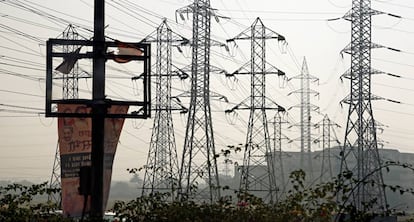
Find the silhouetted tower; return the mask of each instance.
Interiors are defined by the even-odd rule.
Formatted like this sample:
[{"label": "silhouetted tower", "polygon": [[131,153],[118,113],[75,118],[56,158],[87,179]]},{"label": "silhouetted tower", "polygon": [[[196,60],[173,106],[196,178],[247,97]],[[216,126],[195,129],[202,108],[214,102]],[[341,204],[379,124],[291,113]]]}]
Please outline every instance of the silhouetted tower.
[{"label": "silhouetted tower", "polygon": [[[72,70],[68,73],[57,73],[56,78],[62,78],[62,95],[63,99],[77,99],[79,96],[78,84],[80,72],[76,62]],[[55,156],[49,188],[61,188],[61,174],[59,144],[57,144],[56,149]],[[79,40],[79,35],[76,29],[70,24],[62,33],[62,38],[68,40]],[[61,201],[61,193],[57,193],[48,195],[48,200],[58,204],[60,207]],[[74,45],[69,45],[67,46],[63,46],[63,52],[66,53],[74,52],[79,47]]]},{"label": "silhouetted tower", "polygon": [[[60,163],[61,165],[60,159],[59,144],[57,143],[56,147],[54,163],[53,164],[52,173],[49,185],[49,188],[54,189],[60,189],[61,187],[61,170]],[[60,208],[61,202],[61,192],[57,192],[59,193],[52,193],[48,195],[48,201],[51,202],[56,203]]]},{"label": "silhouetted tower", "polygon": [[142,42],[148,43],[153,42],[157,43],[156,71],[155,75],[156,81],[156,96],[155,107],[152,108],[155,112],[151,140],[148,155],[143,183],[142,195],[146,195],[154,193],[171,193],[171,200],[175,199],[178,187],[179,169],[174,131],[172,116],[172,110],[185,110],[180,103],[172,102],[171,89],[172,77],[175,75],[172,69],[172,50],[173,44],[178,44],[187,43],[188,40],[173,32],[165,19],[155,32],[146,37]]},{"label": "silhouetted tower", "polygon": [[[74,67],[73,68],[70,72],[71,73],[65,74],[63,76],[63,99],[75,99],[79,98],[79,91],[78,86],[80,71],[78,67],[78,63],[75,63]],[[63,39],[72,40],[77,40],[79,39],[79,35],[78,33],[72,25],[69,25],[63,33]],[[76,51],[76,50],[79,46],[74,45],[70,45],[68,46],[63,46],[64,48],[63,52],[68,53]]]},{"label": "silhouetted tower", "polygon": [[286,185],[284,168],[283,159],[282,140],[284,139],[284,135],[282,133],[282,124],[287,122],[283,121],[282,117],[279,112],[276,112],[275,116],[274,117],[273,127],[274,133],[274,143],[273,145],[274,149],[273,151],[275,155],[274,172],[276,176],[276,178],[280,178],[280,182],[277,185],[279,190],[282,195],[285,193],[285,187]]},{"label": "silhouetted tower", "polygon": [[226,177],[230,177],[231,167],[233,165],[233,161],[229,158],[231,157],[226,157],[224,160],[224,167],[223,172]]},{"label": "silhouetted tower", "polygon": [[[269,135],[268,122],[266,114],[266,110],[270,110],[285,111],[285,109],[266,97],[266,82],[265,80],[266,74],[271,74],[284,75],[284,73],[266,62],[266,56],[265,43],[267,39],[276,39],[280,41],[285,41],[284,37],[264,26],[260,18],[257,18],[254,22],[251,27],[241,33],[234,38],[226,41],[231,42],[238,40],[251,40],[251,61],[232,74],[246,74],[251,75],[251,96],[227,112],[232,112],[239,109],[251,110],[248,124],[244,155],[243,165],[241,169],[240,188],[240,192],[246,192],[255,194],[270,203],[277,201],[277,190],[273,152],[271,145],[271,139]],[[270,67],[268,70],[266,64]]]},{"label": "silhouetted tower", "polygon": [[319,95],[319,93],[315,91],[310,88],[310,81],[318,81],[318,78],[313,76],[309,74],[308,66],[305,58],[304,57],[302,67],[301,74],[290,79],[300,79],[301,83],[301,89],[295,91],[290,93],[289,95],[295,93],[300,94],[301,100],[301,104],[293,107],[300,108],[300,123],[298,124],[301,133],[300,138],[301,145],[300,168],[306,171],[308,177],[313,179],[312,154],[312,136],[311,132],[312,118],[311,111],[318,112],[320,108],[310,103],[310,95]]},{"label": "silhouetted tower", "polygon": [[339,125],[334,123],[329,119],[328,115],[325,115],[322,121],[322,145],[322,158],[321,167],[320,182],[325,182],[328,180],[332,179],[334,175],[333,176],[332,164],[331,160],[333,157],[331,154],[331,142],[337,142],[338,146],[340,144],[336,136],[334,129],[334,127],[339,127]]},{"label": "silhouetted tower", "polygon": [[[181,196],[184,199],[188,198],[199,201],[212,202],[219,200],[220,196],[217,162],[215,156],[215,146],[211,114],[210,99],[210,53],[211,41],[210,37],[211,17],[215,12],[210,6],[210,0],[194,0],[194,3],[182,9],[178,10],[178,13],[193,13],[192,59],[191,76],[191,96],[183,152],[183,156],[180,169],[179,181]],[[194,190],[194,186],[199,187]]]},{"label": "silhouetted tower", "polygon": [[385,129],[386,128],[390,127],[386,125],[379,122],[380,121],[375,121],[375,126],[377,137],[377,146],[379,149],[383,149],[385,146],[385,145],[389,143],[389,142],[382,139],[381,138],[381,134],[383,134]]},{"label": "silhouetted tower", "polygon": [[[375,96],[371,93],[371,78],[372,74],[383,73],[371,68],[371,49],[384,47],[371,42],[371,19],[373,15],[383,14],[385,13],[371,9],[371,0],[353,0],[351,11],[346,14],[343,18],[352,22],[351,39],[351,43],[342,51],[351,55],[351,69],[344,74],[344,77],[350,79],[350,95],[342,101],[349,105],[348,116],[345,137],[342,151],[341,172],[352,171],[353,180],[362,182],[353,185],[353,191],[349,202],[355,206],[357,210],[366,211],[384,212],[387,208],[387,202],[385,192],[383,185],[383,177],[380,169],[381,163],[379,155],[374,116],[371,101],[383,98]],[[368,202],[376,200],[372,207],[367,207]],[[391,16],[398,17],[390,14]]]}]

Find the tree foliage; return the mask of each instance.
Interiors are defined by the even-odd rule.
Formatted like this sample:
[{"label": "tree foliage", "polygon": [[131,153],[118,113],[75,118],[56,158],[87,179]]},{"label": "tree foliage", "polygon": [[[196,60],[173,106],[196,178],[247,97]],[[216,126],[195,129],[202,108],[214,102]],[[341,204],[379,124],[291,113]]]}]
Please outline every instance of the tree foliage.
[{"label": "tree foliage", "polygon": [[[370,221],[374,218],[380,216],[395,215],[399,213],[392,210],[380,213],[370,210],[370,206],[375,205],[375,199],[365,203],[367,207],[365,211],[358,211],[349,200],[353,193],[356,186],[361,184],[372,185],[373,181],[368,180],[369,176],[358,181],[353,178],[352,172],[344,172],[330,181],[310,186],[305,185],[306,177],[304,170],[299,170],[291,173],[289,178],[292,188],[274,204],[265,203],[262,199],[248,193],[242,193],[236,190],[234,192],[237,197],[237,201],[231,196],[225,196],[215,203],[211,204],[196,202],[190,199],[182,198],[172,202],[171,193],[155,193],[148,196],[138,197],[131,201],[116,201],[112,209],[121,220],[137,222],[144,221],[196,221],[217,222],[222,221],[253,222],[257,221],[288,222],[349,222],[361,222]],[[57,214],[58,206],[52,202],[37,203],[33,200],[37,196],[58,193],[60,189],[49,189],[47,183],[31,185],[12,184],[0,187],[0,221],[73,221],[68,218],[64,218],[61,214]],[[407,189],[397,185],[388,185],[382,184],[383,187],[399,194],[414,193],[412,188]],[[403,164],[396,162],[386,162],[376,171],[384,169],[388,171],[390,167],[403,167],[414,171],[414,167],[408,164]],[[229,186],[216,188],[229,191]]]},{"label": "tree foliage", "polygon": [[43,183],[39,184],[30,185],[14,184],[10,184],[6,186],[0,188],[0,221],[6,222],[23,221],[65,221],[60,215],[56,213],[59,208],[58,208],[57,204],[51,202],[41,203],[34,203],[33,199],[37,196],[55,194],[59,192],[59,189],[54,189],[48,188],[47,183]]}]

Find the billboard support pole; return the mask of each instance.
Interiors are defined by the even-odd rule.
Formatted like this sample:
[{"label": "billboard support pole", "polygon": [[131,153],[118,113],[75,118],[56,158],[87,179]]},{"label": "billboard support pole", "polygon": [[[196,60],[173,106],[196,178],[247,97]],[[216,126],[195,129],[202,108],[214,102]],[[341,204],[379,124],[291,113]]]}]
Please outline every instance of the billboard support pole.
[{"label": "billboard support pole", "polygon": [[[107,190],[105,186],[106,176],[112,176],[106,174],[104,170],[112,168],[111,156],[107,155],[109,159],[105,160],[105,120],[109,118],[136,118],[145,119],[150,117],[151,107],[150,98],[151,48],[149,43],[121,42],[124,46],[120,46],[120,41],[105,41],[105,35],[104,31],[105,21],[105,7],[104,0],[94,0],[94,35],[93,40],[76,40],[50,39],[47,41],[46,86],[45,117],[52,117],[75,118],[91,118],[92,127],[91,130],[91,151],[90,155],[91,161],[91,176],[87,178],[91,185],[87,191],[90,198],[89,216],[93,219],[101,220],[103,216],[107,200]],[[56,58],[63,59],[64,63],[73,59],[89,59],[93,59],[92,94],[92,98],[62,99],[53,99],[53,81],[56,74],[55,70],[62,72],[53,66],[53,60]],[[123,60],[140,62],[143,66],[142,74],[131,79],[134,80],[142,80],[143,94],[142,100],[113,100],[105,95],[105,64],[107,60],[114,60],[117,58]],[[90,108],[90,112],[82,113],[73,110],[68,113],[58,109],[58,105],[81,105]],[[114,54],[106,50],[117,47],[118,48],[134,48],[138,53],[132,55],[124,54]],[[126,110],[126,113],[117,113],[109,112],[108,109],[115,106],[128,106],[131,111]],[[73,52],[60,52],[59,49],[68,46],[77,46],[78,48]],[[79,50],[83,47],[87,48],[85,53]],[[92,47],[93,52],[88,51]]]},{"label": "billboard support pole", "polygon": [[104,4],[104,0],[95,0],[94,17],[94,28],[93,51],[93,102],[92,111],[93,115],[92,120],[92,150],[91,155],[92,167],[91,212],[91,217],[102,218],[104,209],[103,208],[104,157],[104,153],[105,117],[107,108],[105,105],[105,46],[104,23],[104,15],[105,11]]}]

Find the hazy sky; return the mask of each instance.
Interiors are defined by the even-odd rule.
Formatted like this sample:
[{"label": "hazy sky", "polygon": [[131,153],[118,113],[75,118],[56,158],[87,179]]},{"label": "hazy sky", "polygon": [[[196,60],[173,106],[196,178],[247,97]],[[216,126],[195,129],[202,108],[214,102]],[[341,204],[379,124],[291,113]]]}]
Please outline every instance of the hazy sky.
[{"label": "hazy sky", "polygon": [[[90,38],[93,21],[93,0],[78,0],[68,1],[58,0],[26,1],[6,0],[0,2],[0,140],[0,179],[45,181],[50,179],[57,142],[57,120],[52,118],[44,118],[43,112],[45,89],[45,40],[59,36],[69,23],[75,24],[80,34],[85,38]],[[212,22],[212,39],[224,42],[248,28],[256,17],[261,17],[267,27],[285,36],[288,43],[287,47],[275,41],[267,41],[267,61],[285,71],[288,77],[299,75],[302,58],[306,56],[310,73],[320,79],[319,84],[312,84],[313,89],[320,92],[320,97],[312,97],[312,103],[319,106],[322,114],[326,114],[343,128],[337,130],[338,138],[342,143],[348,108],[338,103],[349,93],[349,84],[345,79],[343,83],[338,79],[350,66],[349,54],[341,56],[340,51],[350,42],[350,23],[343,20],[328,22],[327,19],[341,17],[351,8],[351,0],[285,0],[211,0],[211,5],[219,15],[231,18]],[[400,101],[401,105],[381,100],[374,102],[374,117],[385,126],[383,133],[377,136],[385,142],[385,147],[398,149],[404,152],[414,152],[411,142],[414,135],[414,103],[412,99],[414,95],[414,3],[410,0],[372,0],[372,8],[401,16],[401,20],[384,14],[373,18],[373,42],[403,51],[397,52],[381,48],[372,52],[373,67],[403,77],[397,78],[384,75],[373,76],[373,93],[384,98]],[[184,21],[180,19],[175,23],[175,10],[190,4],[190,0],[155,0],[151,1],[133,0],[107,0],[107,36],[124,41],[138,41],[155,30],[163,17],[167,17],[173,30],[191,39],[191,19]],[[234,144],[245,143],[248,112],[240,111],[237,116],[225,116],[224,110],[230,108],[249,96],[250,91],[249,76],[238,77],[238,82],[227,79],[221,74],[211,74],[211,89],[228,97],[230,104],[219,101],[212,102],[213,122],[217,151]],[[115,159],[113,176],[114,180],[129,179],[126,168],[139,167],[145,165],[153,121],[149,120],[126,120]],[[232,72],[250,59],[250,42],[240,42],[237,47],[230,45],[230,53],[219,47],[212,48],[212,65]],[[287,83],[273,76],[268,76],[266,89],[268,97],[286,108],[299,104],[298,96],[287,96],[289,92],[300,88],[299,79]],[[130,98],[137,92],[131,80],[108,78],[107,93],[115,97]],[[186,115],[173,114],[178,154],[180,158],[184,139]],[[190,63],[191,49],[183,47],[183,53],[174,50],[175,65],[182,68]],[[173,80],[173,94],[177,95],[189,89],[189,81]],[[292,139],[300,137],[298,128],[285,126],[284,133]],[[298,110],[292,109],[287,118],[293,125],[298,123]],[[284,150],[299,151],[299,142],[284,144]],[[82,91],[91,92],[87,80],[81,80]],[[313,114],[313,122],[318,123],[324,115]],[[81,69],[90,70],[90,63],[82,62]],[[316,128],[313,133],[315,138],[320,134]],[[242,156],[233,156],[240,163]],[[313,150],[320,150],[319,145],[315,144]],[[272,118],[274,113],[268,112],[268,119]],[[112,73],[116,76],[126,74]],[[273,127],[269,123],[270,133]],[[223,165],[220,160],[220,170]]]}]

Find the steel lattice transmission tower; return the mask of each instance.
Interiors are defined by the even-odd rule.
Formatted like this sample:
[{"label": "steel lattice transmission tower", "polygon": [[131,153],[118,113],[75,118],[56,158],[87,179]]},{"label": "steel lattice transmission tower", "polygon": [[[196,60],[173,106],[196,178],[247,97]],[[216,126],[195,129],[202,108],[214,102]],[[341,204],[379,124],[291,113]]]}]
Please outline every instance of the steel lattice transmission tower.
[{"label": "steel lattice transmission tower", "polygon": [[[63,99],[76,99],[79,97],[79,93],[78,84],[80,72],[76,62],[72,70],[68,73],[62,73],[62,77],[55,77],[58,78],[62,78],[62,95]],[[61,174],[59,144],[57,144],[56,149],[55,156],[49,188],[61,188]],[[69,25],[62,33],[62,38],[68,40],[79,40],[79,35],[77,31],[73,25]],[[58,204],[60,207],[61,201],[61,193],[57,193],[48,195],[48,200]],[[63,46],[63,53],[69,53],[73,52],[78,48],[72,45],[70,46]]]},{"label": "steel lattice transmission tower", "polygon": [[[211,41],[210,37],[211,25],[211,16],[215,14],[210,5],[210,0],[195,0],[193,4],[177,11],[180,13],[193,13],[193,32],[192,43],[191,92],[190,105],[188,115],[187,125],[184,144],[182,161],[180,169],[179,181],[181,196],[185,199],[187,198],[199,201],[212,202],[219,200],[220,196],[217,162],[215,156],[215,146],[211,114],[210,99],[210,53]],[[198,189],[193,189],[195,185]]]},{"label": "steel lattice transmission tower", "polygon": [[[379,212],[384,212],[387,208],[387,202],[385,192],[383,185],[383,177],[380,169],[381,163],[379,155],[374,116],[371,101],[383,98],[372,95],[371,90],[371,78],[372,74],[379,74],[380,72],[371,68],[371,49],[376,48],[382,48],[382,46],[371,42],[371,19],[373,15],[384,14],[381,12],[371,9],[371,0],[353,0],[351,11],[346,14],[343,18],[352,22],[351,39],[351,44],[342,51],[351,55],[351,69],[344,74],[345,78],[350,79],[350,95],[342,101],[349,105],[348,116],[344,144],[341,154],[342,159],[341,164],[341,172],[352,172],[353,179],[361,182],[355,185],[350,201],[358,210],[363,211],[369,210]],[[367,207],[367,203],[374,200],[375,202],[372,207]]]},{"label": "steel lattice transmission tower", "polygon": [[306,171],[310,179],[313,177],[312,156],[312,137],[311,130],[312,120],[311,111],[318,112],[320,108],[310,103],[310,95],[319,95],[319,93],[315,91],[310,88],[310,81],[318,81],[318,78],[310,75],[307,63],[306,58],[304,58],[302,67],[301,74],[290,79],[299,79],[301,82],[301,89],[295,91],[288,94],[300,94],[301,101],[301,105],[293,106],[296,108],[300,108],[300,121],[299,125],[301,134],[300,139],[301,145],[300,168]]},{"label": "steel lattice transmission tower", "polygon": [[281,192],[279,193],[284,194],[285,192],[285,185],[286,187],[285,174],[284,170],[283,157],[282,140],[284,139],[284,135],[282,133],[282,124],[287,122],[283,121],[282,117],[279,112],[276,112],[275,116],[274,117],[273,127],[274,133],[274,143],[273,145],[274,149],[273,151],[275,155],[274,172],[276,176],[276,177],[280,179],[279,188]]},{"label": "steel lattice transmission tower", "polygon": [[189,41],[173,32],[164,19],[161,25],[157,28],[156,32],[146,37],[142,42],[157,42],[157,48],[156,71],[155,75],[156,79],[156,100],[154,110],[156,111],[154,119],[151,139],[145,171],[143,186],[142,195],[146,195],[154,193],[170,193],[172,201],[175,199],[178,187],[179,169],[174,131],[172,116],[172,110],[184,110],[181,104],[173,103],[171,94],[172,78],[175,75],[172,69],[172,50],[173,44],[181,44]]},{"label": "steel lattice transmission tower", "polygon": [[328,115],[325,115],[323,119],[322,126],[323,130],[322,137],[322,147],[323,149],[322,154],[321,175],[320,177],[322,181],[323,180],[328,176],[328,178],[332,178],[333,177],[331,160],[330,151],[331,145],[330,147],[331,141],[331,127],[332,125]]},{"label": "steel lattice transmission tower", "polygon": [[376,130],[377,138],[377,144],[379,145],[377,145],[379,149],[380,149],[384,148],[385,144],[388,144],[388,142],[382,139],[381,138],[381,134],[383,134],[385,130],[385,128],[388,128],[389,126],[383,124],[377,121],[375,121],[374,125]]},{"label": "steel lattice transmission tower", "polygon": [[[278,189],[275,176],[274,157],[268,127],[268,121],[266,111],[272,109],[279,111],[285,111],[285,109],[266,97],[266,75],[271,74],[284,75],[284,73],[266,62],[266,39],[276,39],[280,41],[286,41],[283,36],[265,27],[260,18],[257,18],[254,22],[251,27],[241,33],[234,38],[227,40],[228,42],[232,42],[236,40],[251,40],[251,61],[232,74],[246,74],[251,75],[251,96],[230,110],[225,111],[228,113],[240,109],[250,110],[250,115],[248,124],[244,155],[243,165],[241,169],[240,188],[240,192],[245,193],[252,193],[271,203],[277,201],[277,193]],[[268,70],[266,64],[270,67]]]},{"label": "steel lattice transmission tower", "polygon": [[334,127],[340,127],[339,125],[331,121],[328,115],[325,115],[322,121],[322,138],[321,136],[322,142],[322,155],[321,170],[320,179],[321,183],[326,181],[332,179],[334,175],[333,173],[331,160],[333,156],[331,154],[331,142],[336,142],[340,144],[336,137],[335,130],[334,132]]},{"label": "steel lattice transmission tower", "polygon": [[[54,161],[52,171],[51,180],[50,178],[49,188],[54,189],[60,189],[61,187],[61,169],[60,165],[61,163],[60,158],[59,145],[57,144],[56,148]],[[48,197],[48,202],[52,202],[57,204],[59,207],[61,204],[62,197],[61,196],[61,192],[59,192],[57,193],[49,194]]]},{"label": "steel lattice transmission tower", "polygon": [[[79,87],[78,89],[79,77],[80,73],[77,62],[74,66],[70,73],[68,74],[63,75],[63,99],[75,99],[79,98]],[[75,28],[74,29],[73,25],[69,25],[63,33],[63,39],[70,40],[77,40],[79,39],[79,35]],[[64,48],[63,52],[68,53],[73,52],[79,47],[75,45],[72,46],[64,46]]]}]

